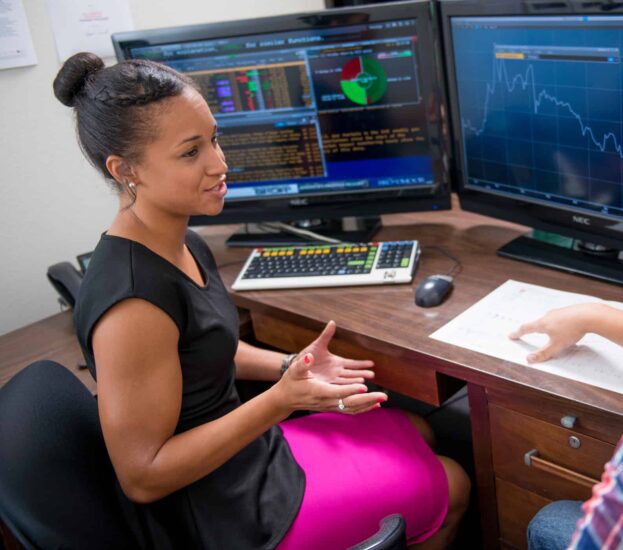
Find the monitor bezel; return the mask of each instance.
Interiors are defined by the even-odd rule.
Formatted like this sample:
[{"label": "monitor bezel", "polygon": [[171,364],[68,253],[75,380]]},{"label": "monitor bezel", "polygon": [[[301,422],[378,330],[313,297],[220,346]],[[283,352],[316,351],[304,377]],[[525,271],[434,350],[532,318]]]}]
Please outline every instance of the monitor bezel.
[{"label": "monitor bezel", "polygon": [[316,218],[371,217],[389,213],[451,209],[448,153],[449,145],[442,129],[441,114],[445,87],[441,65],[441,44],[434,4],[426,0],[409,0],[409,1],[289,14],[269,17],[117,33],[113,34],[112,39],[118,61],[129,58],[129,49],[138,45],[153,45],[193,40],[240,37],[265,33],[286,32],[330,27],[339,24],[371,23],[404,18],[414,18],[427,23],[416,27],[419,41],[430,45],[432,55],[423,56],[418,48],[418,63],[426,63],[426,72],[431,76],[426,99],[431,108],[426,110],[434,180],[433,186],[356,194],[346,193],[322,197],[310,196],[282,198],[275,197],[259,200],[227,200],[223,210],[217,217],[197,216],[191,218],[191,225],[239,223],[255,223],[271,221],[291,221]]},{"label": "monitor bezel", "polygon": [[546,16],[585,15],[623,15],[623,7],[608,8],[608,2],[591,2],[606,7],[601,9],[594,5],[589,8],[583,7],[580,2],[555,3],[548,0],[523,0],[489,1],[460,0],[440,2],[440,25],[443,35],[443,45],[452,150],[452,179],[462,209],[545,231],[564,235],[576,239],[618,249],[623,248],[623,221],[563,205],[548,205],[485,191],[466,186],[466,176],[464,172],[463,146],[454,65],[451,19],[455,17]]}]

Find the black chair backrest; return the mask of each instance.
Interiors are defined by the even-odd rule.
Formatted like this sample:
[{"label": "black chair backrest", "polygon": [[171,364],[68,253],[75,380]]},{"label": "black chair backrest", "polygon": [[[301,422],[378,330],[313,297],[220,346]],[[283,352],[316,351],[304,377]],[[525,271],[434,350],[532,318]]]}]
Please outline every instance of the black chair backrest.
[{"label": "black chair backrest", "polygon": [[136,544],[122,514],[118,486],[104,443],[95,399],[81,382],[63,366],[50,361],[40,361],[29,366],[13,377],[0,391],[0,517],[25,548],[80,548],[99,549],[136,548]]},{"label": "black chair backrest", "polygon": [[70,262],[60,262],[49,267],[46,274],[49,281],[61,296],[63,302],[73,308],[78,295],[83,276]]}]

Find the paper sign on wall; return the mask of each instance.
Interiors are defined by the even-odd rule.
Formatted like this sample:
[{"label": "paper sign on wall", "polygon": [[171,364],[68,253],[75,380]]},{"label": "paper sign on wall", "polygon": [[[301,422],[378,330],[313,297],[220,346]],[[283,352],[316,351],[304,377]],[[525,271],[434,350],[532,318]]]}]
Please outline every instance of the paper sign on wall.
[{"label": "paper sign on wall", "polygon": [[111,40],[111,34],[115,32],[133,30],[133,24],[128,0],[48,0],[49,13],[55,37],[59,58],[62,62],[72,55],[79,52],[91,52],[103,57],[114,57],[114,52]]},{"label": "paper sign on wall", "polygon": [[37,64],[37,60],[22,0],[0,0],[0,69],[3,69],[26,66]]}]

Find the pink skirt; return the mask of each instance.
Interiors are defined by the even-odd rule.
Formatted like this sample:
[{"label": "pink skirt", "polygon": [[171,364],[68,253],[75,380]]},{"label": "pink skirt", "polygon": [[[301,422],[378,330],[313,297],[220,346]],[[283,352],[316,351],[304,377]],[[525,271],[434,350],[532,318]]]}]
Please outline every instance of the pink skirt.
[{"label": "pink skirt", "polygon": [[406,521],[406,529],[409,544],[422,542],[437,532],[444,520],[448,509],[448,484],[443,466],[404,412],[400,409],[382,408],[361,415],[353,416],[336,413],[319,413],[287,421],[280,424],[295,459],[305,472],[306,486],[300,510],[292,525],[278,546],[278,550],[300,550],[304,549],[343,550],[364,540],[376,532],[381,519],[394,513],[401,513]]}]

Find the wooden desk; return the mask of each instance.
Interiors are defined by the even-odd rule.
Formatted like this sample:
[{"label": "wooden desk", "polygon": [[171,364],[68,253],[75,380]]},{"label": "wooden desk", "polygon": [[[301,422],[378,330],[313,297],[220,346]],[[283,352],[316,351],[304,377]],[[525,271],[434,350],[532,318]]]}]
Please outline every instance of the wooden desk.
[{"label": "wooden desk", "polygon": [[[313,339],[330,318],[336,321],[338,328],[333,350],[353,356],[374,358],[376,365],[376,382],[393,390],[437,405],[452,389],[457,379],[468,383],[481,520],[485,547],[524,548],[527,523],[540,507],[557,498],[588,498],[592,479],[598,478],[623,430],[623,399],[617,394],[429,339],[429,335],[508,279],[512,279],[617,301],[623,296],[623,288],[495,256],[496,248],[525,232],[526,228],[455,210],[447,212],[386,216],[378,240],[418,239],[424,247],[414,284],[408,285],[231,293],[234,303],[250,311],[254,334],[258,340],[288,351],[297,351]],[[458,258],[464,264],[451,297],[437,309],[421,309],[414,305],[414,286],[428,275],[450,271],[453,263],[438,247]],[[249,250],[229,249],[211,229],[202,231],[217,257],[225,283],[231,286]],[[577,417],[574,429],[564,428],[559,422],[564,415]],[[541,455],[528,466],[524,464],[524,455],[535,448]],[[570,447],[569,437],[579,438],[580,449]]]},{"label": "wooden desk", "polygon": [[[618,301],[623,294],[622,288],[495,256],[496,248],[524,232],[526,228],[455,210],[447,212],[386,216],[378,240],[417,238],[424,248],[414,285],[231,293],[236,306],[248,311],[256,339],[288,351],[297,351],[313,339],[328,320],[336,320],[338,328],[333,350],[353,356],[375,359],[378,384],[436,405],[456,387],[456,380],[468,383],[480,510],[485,547],[525,548],[525,528],[532,515],[547,502],[561,498],[586,498],[590,493],[590,478],[598,478],[623,429],[623,399],[617,394],[564,379],[432,340],[427,336],[509,278]],[[0,385],[31,361],[44,357],[61,362],[76,372],[76,363],[83,361],[73,333],[70,314],[65,312],[0,338]],[[462,261],[463,270],[456,280],[453,294],[441,307],[423,310],[414,305],[414,286],[427,275],[448,272],[454,264],[437,247],[441,247]],[[221,226],[201,230],[216,256],[224,282],[230,286],[248,254],[248,249],[228,249],[223,242],[234,227]],[[537,448],[540,455],[530,467],[524,464],[524,454]],[[577,417],[574,429],[563,428],[559,421],[564,415]],[[77,373],[92,391],[95,387],[86,370]],[[569,437],[580,439],[580,449],[569,446]]]},{"label": "wooden desk", "polygon": [[47,359],[55,361],[63,365],[82,380],[92,393],[95,393],[96,385],[87,369],[77,367],[85,363],[74,330],[72,315],[72,311],[65,311],[4,335],[0,337],[0,387],[7,383],[12,376],[31,363],[40,360]]}]

